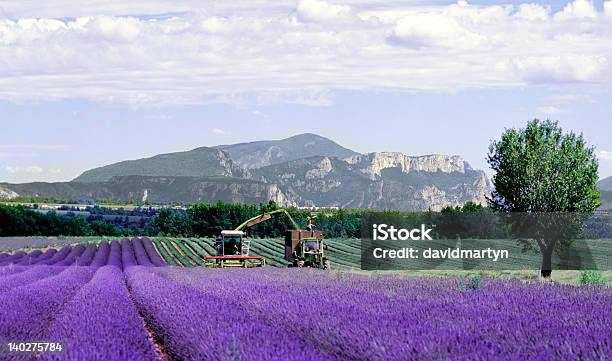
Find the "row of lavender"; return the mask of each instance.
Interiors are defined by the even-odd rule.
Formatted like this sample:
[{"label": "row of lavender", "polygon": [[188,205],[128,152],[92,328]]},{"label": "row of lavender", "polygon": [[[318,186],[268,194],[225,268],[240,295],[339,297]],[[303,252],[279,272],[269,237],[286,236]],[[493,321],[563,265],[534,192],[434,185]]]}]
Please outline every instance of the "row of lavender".
[{"label": "row of lavender", "polygon": [[[231,270],[232,274],[199,269],[180,271],[172,268],[148,269],[133,268],[127,271],[134,298],[154,330],[163,332],[164,341],[173,345],[171,356],[177,359],[200,359],[226,352],[243,355],[250,359],[419,360],[608,360],[612,354],[612,289],[608,287],[579,287],[523,282],[515,280],[488,280],[482,289],[475,291],[461,290],[453,279],[422,277],[372,277],[355,275],[340,277],[325,272],[270,269],[253,272],[239,269]],[[210,322],[188,316],[203,308],[214,310],[215,315],[206,315]],[[213,342],[197,342],[202,335]]]},{"label": "row of lavender", "polygon": [[151,240],[147,238],[136,238],[109,242],[104,241],[97,244],[69,246],[65,246],[59,250],[53,249],[49,249],[44,252],[37,250],[28,253],[21,251],[11,255],[4,253],[0,253],[0,267],[8,265],[24,266],[41,265],[68,266],[72,265],[100,267],[106,265],[113,265],[121,268],[125,268],[136,265],[149,266],[164,266],[167,264],[162,259],[155,248]]},{"label": "row of lavender", "polygon": [[[0,268],[0,316],[0,345],[10,342],[44,340],[66,342],[61,353],[44,355],[36,359],[74,360],[155,360],[159,358],[142,319],[132,300],[125,281],[124,271],[115,265],[108,265],[100,267],[61,267],[45,265],[10,268],[18,272],[6,273]],[[33,355],[4,353],[0,352],[0,360],[31,360]],[[145,269],[149,267],[136,266]]]},{"label": "row of lavender", "polygon": [[578,287],[496,280],[490,280],[478,291],[461,291],[452,279],[417,277],[373,277],[357,275],[338,276],[334,273],[311,270],[261,269],[189,269],[169,267],[115,267],[19,267],[19,273],[0,275],[0,340],[67,340],[65,354],[44,356],[46,360],[186,360],[190,359],[231,360],[564,360],[572,359],[605,360],[612,354],[612,320],[609,315],[612,298],[612,289],[605,287]]}]

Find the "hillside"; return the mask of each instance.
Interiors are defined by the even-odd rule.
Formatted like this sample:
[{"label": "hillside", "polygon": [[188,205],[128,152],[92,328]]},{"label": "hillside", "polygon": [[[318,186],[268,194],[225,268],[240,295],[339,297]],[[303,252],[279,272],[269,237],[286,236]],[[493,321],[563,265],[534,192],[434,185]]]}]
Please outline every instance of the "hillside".
[{"label": "hillside", "polygon": [[602,203],[602,204],[599,209],[602,210],[612,210],[612,191],[602,191],[601,194],[600,199]]},{"label": "hillside", "polygon": [[224,145],[216,148],[201,147],[190,151],[162,154],[147,158],[120,162],[86,171],[71,182],[14,184],[0,183],[0,198],[35,197],[51,197],[77,200],[108,199],[120,201],[147,201],[151,203],[174,203],[217,202],[262,203],[272,199],[282,206],[333,207],[411,210],[437,210],[449,205],[461,205],[468,201],[484,203],[486,194],[490,191],[490,184],[483,171],[473,169],[460,156],[438,155],[410,156],[395,152],[379,152],[359,154],[347,149],[328,139],[312,134],[303,134],[281,140]]},{"label": "hillside", "polygon": [[598,188],[601,190],[601,194],[600,199],[603,203],[599,209],[602,210],[612,210],[612,177],[608,177],[601,180],[597,183]]},{"label": "hillside", "polygon": [[212,148],[202,147],[187,151],[156,155],[152,157],[135,160],[124,161],[93,169],[86,171],[82,174],[73,180],[73,182],[104,182],[116,177],[136,175],[141,176],[176,176],[199,177],[224,176],[245,177],[247,173],[239,167],[235,166],[229,157],[225,152]]},{"label": "hillside", "polygon": [[484,172],[474,170],[458,156],[437,156],[409,157],[399,153],[371,153],[344,160],[326,157],[313,157],[284,163],[253,170],[253,176],[258,180],[277,184],[282,191],[291,197],[295,197],[298,204],[308,206],[333,206],[351,208],[395,209],[410,210],[438,210],[448,205],[461,205],[468,201],[485,203],[485,194],[490,191],[490,184]]},{"label": "hillside", "polygon": [[612,192],[612,177],[607,177],[607,178],[600,180],[597,184],[600,190],[605,191]]},{"label": "hillside", "polygon": [[153,204],[166,203],[194,203],[198,202],[213,203],[219,200],[227,202],[253,204],[264,203],[272,199],[282,206],[290,206],[295,205],[273,184],[267,184],[251,180],[226,177],[212,177],[202,178],[161,176],[157,177],[142,176],[115,177],[105,182],[73,182],[10,184],[0,182],[0,195],[11,192],[12,196],[4,198],[27,197],[53,197],[62,199],[81,200],[107,199],[132,202],[147,201]]},{"label": "hillside", "polygon": [[227,145],[222,145],[215,147],[228,153],[233,161],[237,164],[246,168],[252,169],[270,165],[282,163],[293,160],[315,156],[321,156],[343,158],[359,154],[336,143],[324,137],[307,133],[280,140],[264,141],[260,141]]}]

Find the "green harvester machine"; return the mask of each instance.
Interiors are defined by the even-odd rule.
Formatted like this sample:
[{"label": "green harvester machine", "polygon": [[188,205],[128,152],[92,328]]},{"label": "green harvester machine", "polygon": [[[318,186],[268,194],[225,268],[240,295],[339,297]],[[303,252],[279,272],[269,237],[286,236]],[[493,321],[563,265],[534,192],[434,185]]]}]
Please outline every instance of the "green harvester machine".
[{"label": "green harvester machine", "polygon": [[325,255],[325,251],[326,247],[323,240],[323,232],[314,230],[298,230],[287,230],[285,236],[285,259],[290,262],[292,266],[300,268],[307,267],[325,269],[330,269],[330,264],[329,260]]},{"label": "green harvester machine", "polygon": [[205,257],[205,266],[210,267],[261,267],[266,265],[266,259],[261,256],[250,255],[250,240],[246,238],[246,234],[243,230],[270,219],[277,215],[282,214],[286,215],[295,229],[286,231],[285,238],[285,259],[295,267],[310,267],[324,269],[329,269],[329,261],[325,256],[324,251],[323,232],[313,230],[309,231],[301,230],[286,209],[278,209],[248,219],[233,230],[224,230],[215,242],[216,255]]}]

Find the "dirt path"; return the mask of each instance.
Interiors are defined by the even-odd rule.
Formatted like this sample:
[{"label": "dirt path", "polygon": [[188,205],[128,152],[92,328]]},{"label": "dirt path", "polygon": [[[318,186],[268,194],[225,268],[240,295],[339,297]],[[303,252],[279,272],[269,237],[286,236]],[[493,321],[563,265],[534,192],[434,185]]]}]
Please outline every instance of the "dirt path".
[{"label": "dirt path", "polygon": [[[163,242],[160,241],[159,243],[170,257],[173,259],[178,266],[183,267],[182,263],[179,261]],[[156,242],[152,242],[153,245],[156,251],[165,262],[168,263],[164,258],[162,253],[159,249]]]},{"label": "dirt path", "polygon": [[187,245],[191,247],[190,248],[196,252],[196,254],[200,254],[198,252],[198,249],[200,252],[210,256],[211,254],[205,249],[195,242],[191,242],[191,243]]},{"label": "dirt path", "polygon": [[192,266],[197,266],[197,264],[179,247],[176,241],[170,241],[170,242],[175,250],[176,249],[191,265]]},{"label": "dirt path", "polygon": [[[196,257],[203,262],[204,262],[204,258],[201,256],[199,254],[196,250],[194,246],[193,247],[191,243],[185,242],[184,244],[193,254]],[[204,253],[206,253],[205,251]]]},{"label": "dirt path", "polygon": [[144,328],[153,347],[160,361],[170,361],[171,359],[168,355],[166,348],[161,337],[156,334],[153,330],[151,326],[147,321],[143,313],[142,309],[140,309],[133,298],[132,291],[128,283],[127,283],[124,274],[124,282],[126,282],[126,285],[131,303],[132,303],[138,312]]}]

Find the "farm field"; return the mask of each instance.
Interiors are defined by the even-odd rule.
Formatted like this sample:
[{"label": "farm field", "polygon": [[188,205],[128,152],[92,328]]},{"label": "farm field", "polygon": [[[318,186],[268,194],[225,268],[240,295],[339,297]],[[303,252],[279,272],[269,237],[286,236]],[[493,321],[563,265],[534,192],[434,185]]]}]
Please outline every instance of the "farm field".
[{"label": "farm field", "polygon": [[[180,263],[196,262],[196,254],[208,252],[207,241],[201,241],[201,248],[186,241],[180,253],[175,240],[137,239],[73,246],[0,256],[0,341],[33,340],[66,340],[64,353],[36,358],[46,360],[423,360],[464,359],[509,360],[563,360],[568,359],[603,360],[612,353],[612,320],[609,316],[612,293],[611,287],[581,287],[506,279],[485,279],[478,289],[462,288],[455,278],[409,276],[399,273],[363,274],[359,273],[271,267],[248,269],[213,269],[202,267],[172,266],[156,251],[161,244]],[[30,356],[0,354],[0,360],[29,360]],[[262,255],[271,256],[275,253],[260,245]]]},{"label": "farm field", "polygon": [[[456,354],[468,359],[506,360],[603,359],[612,352],[612,321],[608,316],[612,293],[609,287],[578,287],[507,280],[487,280],[478,291],[459,288],[455,279],[393,275],[367,276],[357,274],[267,267],[259,269],[215,269],[166,266],[147,239],[130,241],[102,243],[94,253],[93,247],[67,247],[55,252],[41,252],[30,265],[0,266],[0,301],[5,307],[0,308],[0,341],[21,340],[67,340],[63,354],[47,355],[39,359],[49,360],[370,360],[455,359]],[[0,359],[20,360],[28,357],[0,355]]]},{"label": "farm field", "polygon": [[[64,249],[72,250],[78,246],[76,257],[80,257],[79,248],[86,247],[98,249],[100,245],[117,243],[118,245],[124,241],[110,238],[88,237],[59,239],[51,238],[10,238],[6,239],[0,238],[0,264],[14,263],[24,265],[34,262],[34,257],[38,256],[41,250],[47,250],[51,252]],[[152,245],[156,251],[168,265],[187,267],[203,266],[204,257],[214,254],[214,238],[162,238],[154,237],[150,239],[144,237],[145,243]],[[355,270],[360,268],[360,253],[361,245],[359,239],[326,239],[327,248],[326,252],[332,260],[332,268],[340,270]],[[284,260],[284,245],[282,239],[256,239],[251,244],[251,254],[264,256],[267,260],[267,264],[274,267],[287,267],[289,263]],[[8,257],[9,253],[14,257],[3,259],[3,255]]]},{"label": "farm field", "polygon": [[[379,271],[362,271],[360,261],[361,243],[359,239],[349,238],[338,238],[334,239],[326,239],[327,248],[326,253],[331,260],[331,269],[337,271],[355,272],[365,275],[389,274],[394,275],[417,275],[451,277],[464,276],[478,276],[492,278],[516,278],[526,280],[536,280],[539,276],[539,270],[492,270],[488,271],[478,270],[469,271],[457,270]],[[195,267],[203,265],[203,257],[210,255],[214,252],[212,238],[186,238],[152,237],[151,241],[167,264],[185,267]],[[80,245],[97,247],[101,243],[110,243],[117,238],[111,237],[13,237],[9,238],[0,238],[0,265],[3,265],[2,253],[19,254],[40,251],[45,251],[51,249],[60,250],[66,246],[74,247]],[[283,239],[254,239],[251,244],[251,254],[265,256],[268,266],[277,267],[287,267],[288,263],[284,260]],[[552,281],[565,284],[579,284],[581,271],[563,270],[555,270],[552,275]],[[608,248],[609,240],[587,240],[594,254],[604,255]],[[612,284],[612,271],[606,269],[602,274],[603,280],[608,284]],[[539,254],[533,253],[525,256],[533,258],[533,264],[539,264]],[[26,258],[10,261],[25,264],[30,261]],[[518,253],[519,246],[513,244]],[[6,259],[3,264],[9,264]]]}]

